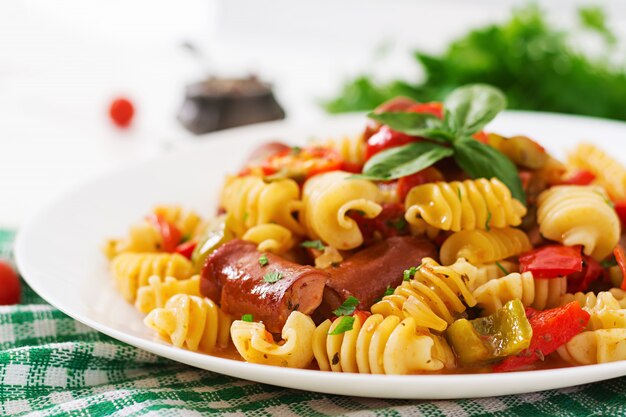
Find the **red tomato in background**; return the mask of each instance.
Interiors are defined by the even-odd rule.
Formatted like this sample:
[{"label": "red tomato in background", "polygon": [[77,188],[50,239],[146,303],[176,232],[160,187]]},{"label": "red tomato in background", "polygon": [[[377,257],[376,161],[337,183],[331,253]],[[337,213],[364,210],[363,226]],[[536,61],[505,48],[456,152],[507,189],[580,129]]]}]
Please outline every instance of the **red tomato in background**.
[{"label": "red tomato in background", "polygon": [[20,301],[21,288],[21,284],[17,274],[15,271],[7,262],[0,260],[0,305],[11,305],[16,304]]},{"label": "red tomato in background", "polygon": [[592,183],[595,179],[595,175],[591,172],[586,170],[577,170],[574,174],[567,178],[562,181],[562,185],[588,185]]},{"label": "red tomato in background", "polygon": [[114,124],[118,126],[123,128],[129,126],[133,118],[135,111],[134,107],[131,101],[125,98],[121,97],[113,100],[109,108],[109,115]]},{"label": "red tomato in background", "polygon": [[158,230],[161,236],[163,245],[163,250],[170,253],[174,252],[181,241],[183,237],[181,231],[174,225],[168,222],[161,216],[154,214],[147,216],[148,221]]}]

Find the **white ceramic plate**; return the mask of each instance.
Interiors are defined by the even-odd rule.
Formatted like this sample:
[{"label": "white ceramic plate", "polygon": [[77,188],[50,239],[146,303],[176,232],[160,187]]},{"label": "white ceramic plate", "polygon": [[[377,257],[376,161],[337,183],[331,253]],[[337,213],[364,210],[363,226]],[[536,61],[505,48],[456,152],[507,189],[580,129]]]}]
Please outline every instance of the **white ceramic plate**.
[{"label": "white ceramic plate", "polygon": [[[287,387],[336,394],[375,397],[417,399],[438,399],[491,396],[529,392],[571,386],[626,375],[626,361],[601,365],[503,374],[393,376],[342,374],[264,366],[223,359],[176,348],[157,338],[142,322],[143,316],[117,294],[108,275],[107,263],[99,248],[106,237],[125,235],[128,227],[158,203],[181,203],[209,216],[214,212],[217,194],[225,173],[236,171],[254,145],[270,139],[284,138],[293,143],[301,143],[311,137],[335,136],[360,132],[364,118],[351,116],[328,119],[312,127],[296,127],[285,122],[272,123],[237,129],[208,136],[193,147],[114,172],[70,191],[42,209],[22,227],[17,238],[15,254],[19,268],[31,287],[52,304],[79,321],[117,339],[167,358],[200,368],[250,380]],[[560,158],[580,140],[592,140],[626,163],[626,124],[589,118],[525,112],[507,112],[496,119],[489,129],[506,134],[526,134],[536,139]]]}]

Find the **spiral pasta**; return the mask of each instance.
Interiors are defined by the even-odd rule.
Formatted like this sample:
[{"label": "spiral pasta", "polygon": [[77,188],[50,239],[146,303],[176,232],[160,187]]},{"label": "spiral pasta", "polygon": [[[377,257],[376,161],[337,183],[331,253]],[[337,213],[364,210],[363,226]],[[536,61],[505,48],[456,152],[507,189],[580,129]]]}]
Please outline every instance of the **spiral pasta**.
[{"label": "spiral pasta", "polygon": [[355,167],[362,167],[365,162],[365,147],[366,143],[363,139],[363,137],[359,135],[360,136],[345,136],[339,139],[334,138],[323,140],[315,140],[312,144],[316,146],[333,149],[338,152],[344,162],[348,163]]},{"label": "spiral pasta", "polygon": [[622,360],[626,360],[626,328],[609,328],[582,332],[557,349],[558,355],[572,365],[586,365],[612,362]]},{"label": "spiral pasta", "polygon": [[303,190],[303,201],[304,207],[301,213],[301,222],[310,237],[314,239],[320,239],[339,250],[346,250],[355,248],[363,244],[363,237],[355,221],[347,215],[350,210],[363,212],[365,217],[370,218],[376,217],[383,209],[378,203],[381,198],[379,189],[373,182],[360,179],[348,179],[349,173],[340,171],[335,171],[314,176],[305,183]]},{"label": "spiral pasta", "polygon": [[293,368],[305,368],[313,361],[313,336],[316,326],[310,317],[298,311],[294,311],[289,316],[282,330],[282,342],[276,343],[270,334],[266,332],[265,327],[262,323],[254,322],[237,321],[233,322],[230,332],[233,343],[240,354],[247,362]]},{"label": "spiral pasta", "polygon": [[148,278],[147,285],[139,287],[137,291],[137,295],[135,303],[136,308],[141,312],[146,314],[156,308],[162,308],[170,298],[177,294],[184,294],[196,296],[200,296],[200,277],[196,275],[188,279],[177,279],[169,276],[164,278],[155,275]]},{"label": "spiral pasta", "polygon": [[283,253],[290,249],[294,245],[295,241],[293,236],[290,230],[278,224],[259,224],[261,225],[254,226],[245,232],[241,239],[251,242],[256,243],[259,251],[266,251],[276,253]]},{"label": "spiral pasta", "polygon": [[520,254],[533,248],[527,235],[523,231],[513,228],[506,228],[502,229],[491,229],[490,231],[480,230],[469,230],[454,233],[445,240],[440,249],[440,258],[443,265],[450,265],[457,259],[462,257],[467,259],[471,263],[475,265],[496,262]]},{"label": "spiral pasta", "polygon": [[153,208],[153,213],[161,217],[169,223],[173,224],[182,234],[182,235],[188,239],[195,237],[201,231],[203,224],[202,218],[195,211],[186,209],[179,205],[160,205]]},{"label": "spiral pasta", "polygon": [[566,277],[561,277],[546,279],[533,278],[532,273],[526,272],[521,274],[517,273],[512,273],[504,277],[491,280],[480,286],[473,291],[474,296],[477,304],[482,310],[485,315],[492,314],[504,306],[507,302],[518,298],[524,306],[531,307],[541,310],[559,305],[560,300],[567,288],[567,284]]},{"label": "spiral pasta", "polygon": [[304,234],[304,230],[293,216],[301,210],[302,204],[299,199],[300,193],[298,185],[294,180],[286,179],[265,183],[261,178],[254,176],[243,176],[229,179],[224,187],[221,198],[221,205],[227,212],[226,223],[236,236],[241,238],[250,229],[255,226],[274,223],[283,227],[296,234]]},{"label": "spiral pasta", "polygon": [[162,247],[162,238],[158,230],[147,221],[130,226],[128,238],[122,239],[110,239],[106,241],[103,250],[108,259],[113,259],[118,255],[125,252],[158,252]]},{"label": "spiral pasta", "polygon": [[572,168],[586,170],[594,174],[596,178],[595,182],[605,188],[612,198],[616,200],[626,199],[626,170],[619,162],[615,160],[595,145],[587,143],[582,143],[568,156],[568,163]]},{"label": "spiral pasta", "polygon": [[144,320],[145,324],[170,340],[175,347],[184,347],[192,351],[210,351],[218,347],[226,347],[230,342],[229,331],[232,321],[231,317],[223,312],[216,304],[209,299],[185,294],[178,294],[169,299],[164,308],[158,308],[151,311]]},{"label": "spiral pasta", "polygon": [[124,297],[130,302],[134,302],[136,297],[138,288],[147,285],[149,277],[155,275],[162,278],[166,277],[173,277],[177,279],[185,279],[190,277],[194,271],[192,264],[188,259],[178,254],[160,253],[129,253],[121,253],[115,257],[111,263],[111,271],[118,288]]},{"label": "spiral pasta", "polygon": [[313,353],[321,371],[369,373],[376,374],[408,374],[423,371],[434,371],[454,366],[454,355],[444,338],[430,334],[428,330],[419,328],[412,317],[402,319],[393,315],[385,317],[379,314],[373,314],[362,323],[360,315],[355,315],[353,328],[345,333],[330,335],[339,322],[327,320],[318,326],[313,335]]},{"label": "spiral pasta", "polygon": [[409,317],[414,319],[417,326],[429,328],[439,331],[444,331],[468,306],[474,306],[476,302],[467,286],[470,277],[459,273],[452,267],[444,267],[436,263],[433,259],[425,258],[412,279],[405,281],[394,290],[393,294],[386,296],[370,308],[372,312],[387,317],[392,315],[400,318]]},{"label": "spiral pasta", "polygon": [[626,323],[623,319],[623,313],[626,312],[620,303],[611,292],[599,292],[597,295],[592,292],[584,293],[578,292],[574,294],[569,293],[562,296],[560,301],[560,305],[564,305],[570,302],[575,301],[585,310],[590,314],[590,320],[587,326],[587,330],[595,330],[605,328],[626,327]]},{"label": "spiral pasta", "polygon": [[609,204],[607,195],[601,187],[593,186],[555,186],[539,195],[537,217],[541,234],[548,239],[560,242],[567,246],[583,245],[585,254],[591,256],[597,260],[601,260],[610,254],[620,238],[620,222],[616,213]]},{"label": "spiral pasta", "polygon": [[460,274],[468,277],[467,286],[470,291],[473,291],[480,286],[491,280],[503,277],[518,270],[518,265],[512,262],[507,261],[503,261],[496,263],[485,264],[476,266],[472,265],[463,258],[459,258],[455,263],[449,266],[453,270]]},{"label": "spiral pasta", "polygon": [[522,218],[526,213],[526,208],[522,203],[512,197],[510,189],[495,177],[490,180],[482,178],[474,180],[429,183],[413,187],[407,196],[405,202],[406,211],[405,216],[408,223],[418,225],[422,222],[439,229],[454,231],[496,228],[501,228],[520,225]]}]

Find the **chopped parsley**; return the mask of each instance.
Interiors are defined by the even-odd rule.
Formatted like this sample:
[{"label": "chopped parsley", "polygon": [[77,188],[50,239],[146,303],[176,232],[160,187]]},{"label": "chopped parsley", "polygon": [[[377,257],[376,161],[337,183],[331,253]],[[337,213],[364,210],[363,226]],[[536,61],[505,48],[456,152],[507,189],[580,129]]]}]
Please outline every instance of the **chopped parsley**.
[{"label": "chopped parsley", "polygon": [[499,263],[501,262],[496,261],[495,263],[498,268],[506,275],[510,274],[508,273],[510,272]]},{"label": "chopped parsley", "polygon": [[337,316],[348,315],[353,314],[356,309],[359,303],[358,299],[350,295],[342,304],[342,305],[332,312]]},{"label": "chopped parsley", "polygon": [[485,228],[488,233],[491,229],[490,224],[492,216],[492,215],[491,211],[488,211],[487,216],[487,218],[485,222]]},{"label": "chopped parsley", "polygon": [[405,281],[409,281],[416,273],[421,267],[421,265],[417,267],[411,267],[407,270],[404,270],[403,275],[403,280]]},{"label": "chopped parsley", "polygon": [[326,248],[325,247],[321,241],[322,240],[314,240],[310,241],[305,241],[301,243],[301,246],[305,248],[309,248],[316,249],[322,251]]},{"label": "chopped parsley", "polygon": [[398,231],[402,231],[406,228],[408,224],[405,218],[401,217],[395,220],[389,220],[386,222],[387,226],[392,227]]},{"label": "chopped parsley", "polygon": [[242,314],[241,320],[245,322],[253,322],[253,315],[251,314],[244,314],[243,316]]},{"label": "chopped parsley", "polygon": [[395,289],[390,287],[389,285],[385,291],[384,296],[388,296],[394,294]]},{"label": "chopped parsley", "polygon": [[328,335],[337,335],[342,334],[353,329],[354,323],[356,318],[352,316],[344,316],[339,319],[337,324],[333,330],[328,333]]},{"label": "chopped parsley", "polygon": [[274,283],[282,279],[284,277],[283,276],[280,272],[274,271],[273,271],[266,273],[263,279],[264,282],[269,283]]},{"label": "chopped parsley", "polygon": [[260,266],[263,267],[267,265],[268,265],[269,261],[266,254],[264,254],[260,256],[258,261]]},{"label": "chopped parsley", "polygon": [[457,193],[459,201],[462,201],[462,192],[460,186],[457,189]]},{"label": "chopped parsley", "polygon": [[615,259],[613,258],[609,258],[611,259],[606,259],[600,262],[600,264],[603,268],[607,269],[611,267],[616,266],[618,265]]},{"label": "chopped parsley", "polygon": [[302,152],[302,148],[298,146],[293,146],[291,149],[291,154],[294,155],[298,155]]}]

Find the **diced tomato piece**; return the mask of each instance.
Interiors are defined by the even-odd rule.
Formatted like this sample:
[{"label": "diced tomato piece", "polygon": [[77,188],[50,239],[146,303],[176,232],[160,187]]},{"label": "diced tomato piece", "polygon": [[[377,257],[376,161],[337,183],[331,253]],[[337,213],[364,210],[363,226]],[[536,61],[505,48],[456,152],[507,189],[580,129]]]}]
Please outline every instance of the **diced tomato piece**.
[{"label": "diced tomato piece", "polygon": [[568,276],[567,280],[568,292],[576,293],[577,292],[584,292],[588,291],[591,284],[602,276],[604,270],[598,261],[587,255],[583,255],[583,267],[581,272],[574,273]]},{"label": "diced tomato piece", "polygon": [[532,171],[524,170],[520,170],[518,174],[522,183],[522,186],[525,191],[528,191],[530,183],[532,179],[533,173]]},{"label": "diced tomato piece", "polygon": [[197,245],[197,241],[189,241],[182,243],[177,246],[174,252],[182,255],[189,259],[191,259],[193,252]]},{"label": "diced tomato piece", "polygon": [[576,335],[583,331],[589,321],[590,316],[575,300],[564,306],[550,310],[538,311],[531,308],[527,309],[527,317],[533,330],[533,334],[529,348],[516,355],[507,358],[493,368],[494,372],[503,372],[514,371],[524,366],[529,365],[538,360],[542,360]]},{"label": "diced tomato piece", "polygon": [[21,292],[21,284],[17,274],[13,268],[7,262],[0,260],[0,305],[11,305],[19,303]]},{"label": "diced tomato piece", "polygon": [[354,317],[358,317],[362,325],[363,322],[364,323],[371,314],[369,311],[359,310],[355,310],[355,311],[353,314]]},{"label": "diced tomato piece", "polygon": [[398,180],[397,191],[400,202],[404,201],[408,193],[413,187],[428,183],[440,181],[444,181],[444,177],[440,171],[434,167],[429,167],[425,169],[408,176],[402,177]]},{"label": "diced tomato piece", "polygon": [[592,183],[595,179],[595,175],[591,172],[586,170],[578,170],[572,175],[561,182],[562,185],[588,185]]},{"label": "diced tomato piece", "polygon": [[617,214],[620,219],[621,223],[626,226],[626,200],[622,200],[614,202],[614,207]]},{"label": "diced tomato piece", "polygon": [[614,255],[621,271],[623,279],[621,285],[621,290],[626,290],[626,257],[624,249],[620,244],[614,250]]},{"label": "diced tomato piece", "polygon": [[150,214],[147,218],[150,223],[158,230],[161,236],[163,245],[163,250],[167,252],[174,252],[176,248],[182,240],[182,234],[178,228],[174,225],[166,221],[162,216],[155,214]]},{"label": "diced tomato piece", "polygon": [[[404,111],[413,105],[416,104],[415,100],[405,97],[395,97],[379,105],[374,111],[374,113],[390,112],[397,111]],[[379,123],[372,119],[368,119],[366,125],[365,131],[364,132],[363,139],[366,143],[369,138],[379,130],[381,126]]]},{"label": "diced tomato piece", "polygon": [[581,250],[580,246],[569,247],[560,245],[549,245],[525,253],[519,256],[520,268],[521,272],[532,272],[535,278],[554,278],[560,276],[565,276],[573,273],[582,271],[583,264]]},{"label": "diced tomato piece", "polygon": [[404,208],[403,204],[397,203],[388,203],[383,205],[383,209],[379,215],[372,219],[364,217],[361,213],[353,211],[349,212],[350,217],[355,220],[363,236],[365,243],[369,243],[374,240],[378,236],[384,238],[408,234],[409,230],[408,225],[404,217]]}]

